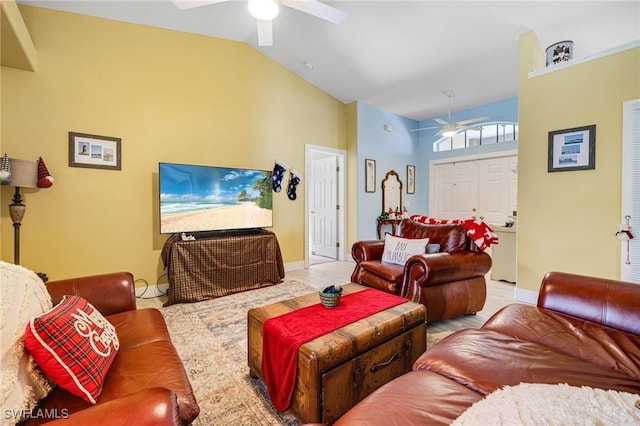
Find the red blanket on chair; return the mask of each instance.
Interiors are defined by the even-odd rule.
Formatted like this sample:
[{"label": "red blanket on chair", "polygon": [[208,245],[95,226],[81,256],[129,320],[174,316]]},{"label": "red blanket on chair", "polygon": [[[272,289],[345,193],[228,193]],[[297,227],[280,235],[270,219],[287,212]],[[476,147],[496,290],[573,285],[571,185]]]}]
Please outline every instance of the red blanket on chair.
[{"label": "red blanket on chair", "polygon": [[284,411],[289,407],[295,384],[297,369],[297,356],[299,347],[305,343],[354,322],[394,306],[407,302],[404,298],[372,289],[365,290],[343,296],[339,304],[334,308],[328,309],[319,304],[309,306],[266,320],[263,325],[262,360],[261,369],[273,406],[279,411]]},{"label": "red blanket on chair", "polygon": [[413,215],[409,218],[420,223],[431,224],[462,224],[465,226],[467,235],[476,245],[481,251],[485,250],[492,244],[498,244],[498,237],[490,227],[484,222],[478,219],[441,219],[420,215]]}]

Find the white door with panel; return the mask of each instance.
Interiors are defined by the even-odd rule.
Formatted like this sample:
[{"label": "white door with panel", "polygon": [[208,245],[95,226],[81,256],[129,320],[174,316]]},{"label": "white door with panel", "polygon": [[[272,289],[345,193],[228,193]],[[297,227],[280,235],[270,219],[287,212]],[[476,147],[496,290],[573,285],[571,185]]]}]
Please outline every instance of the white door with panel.
[{"label": "white door with panel", "polygon": [[517,156],[506,156],[474,160],[437,164],[432,165],[432,195],[430,199],[430,215],[434,217],[452,219],[464,219],[472,217],[481,217],[485,222],[504,224],[517,208]]},{"label": "white door with panel", "polygon": [[627,219],[630,227],[629,231],[633,238],[628,240],[629,234],[621,233],[621,280],[640,284],[640,167],[637,167],[640,163],[640,99],[624,102],[623,107],[622,189],[622,213],[621,221],[622,229],[627,228]]},{"label": "white door with panel", "polygon": [[449,163],[435,165],[433,169],[435,193],[434,191],[435,204],[431,202],[431,205],[437,205],[437,210],[431,216],[439,218],[453,219],[454,218],[467,218],[472,216],[477,208],[478,191],[477,186],[477,164],[473,161],[465,161],[467,162]]},{"label": "white door with panel", "polygon": [[310,233],[312,254],[337,259],[338,255],[337,238],[337,201],[336,197],[337,179],[337,156],[331,156],[326,158],[316,159],[310,163],[313,171],[311,175],[309,208],[311,228]]},{"label": "white door with panel", "polygon": [[513,213],[517,208],[517,157],[502,157],[483,160],[478,161],[478,216],[482,216],[485,222],[490,223],[503,224]]}]

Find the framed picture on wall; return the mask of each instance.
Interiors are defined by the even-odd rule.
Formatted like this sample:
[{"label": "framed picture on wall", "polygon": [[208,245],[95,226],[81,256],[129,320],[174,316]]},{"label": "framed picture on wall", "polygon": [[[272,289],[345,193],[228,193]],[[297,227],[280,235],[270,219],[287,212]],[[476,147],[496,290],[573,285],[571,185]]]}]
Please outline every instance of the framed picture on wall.
[{"label": "framed picture on wall", "polygon": [[376,161],[372,159],[365,159],[365,192],[372,193],[376,191]]},{"label": "framed picture on wall", "polygon": [[407,175],[406,179],[407,183],[407,194],[414,194],[415,192],[415,166],[413,165],[407,165]]},{"label": "framed picture on wall", "polygon": [[121,138],[102,136],[73,132],[69,132],[69,166],[117,170],[121,170]]},{"label": "framed picture on wall", "polygon": [[548,172],[553,172],[595,169],[595,137],[596,125],[588,125],[590,126],[579,127],[549,132],[548,143]]}]

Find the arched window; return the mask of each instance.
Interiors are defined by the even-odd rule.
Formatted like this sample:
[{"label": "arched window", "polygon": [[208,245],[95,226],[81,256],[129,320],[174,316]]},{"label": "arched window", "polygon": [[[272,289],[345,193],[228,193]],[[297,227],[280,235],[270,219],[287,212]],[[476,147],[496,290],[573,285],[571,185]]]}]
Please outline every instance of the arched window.
[{"label": "arched window", "polygon": [[518,123],[514,122],[493,122],[475,125],[472,129],[463,129],[458,131],[454,136],[448,137],[443,137],[434,142],[434,152],[439,152],[497,143],[518,140]]}]

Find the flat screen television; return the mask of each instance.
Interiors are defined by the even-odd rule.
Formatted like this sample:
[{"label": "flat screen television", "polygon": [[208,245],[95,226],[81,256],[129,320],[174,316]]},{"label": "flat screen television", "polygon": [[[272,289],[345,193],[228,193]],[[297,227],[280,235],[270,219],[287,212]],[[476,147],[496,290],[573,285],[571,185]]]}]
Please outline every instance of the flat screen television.
[{"label": "flat screen television", "polygon": [[272,192],[271,171],[169,163],[159,163],[160,229],[161,234],[241,230],[250,230],[272,227],[273,221]]}]

